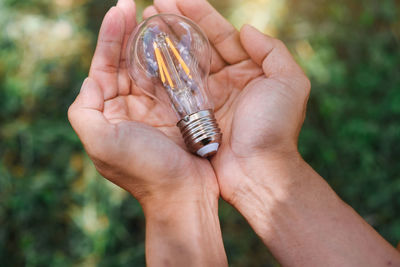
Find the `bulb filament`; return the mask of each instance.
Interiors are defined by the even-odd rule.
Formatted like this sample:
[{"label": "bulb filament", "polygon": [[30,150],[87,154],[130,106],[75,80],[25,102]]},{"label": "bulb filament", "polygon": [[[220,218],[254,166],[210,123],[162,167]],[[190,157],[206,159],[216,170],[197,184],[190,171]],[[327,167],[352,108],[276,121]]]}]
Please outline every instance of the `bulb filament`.
[{"label": "bulb filament", "polygon": [[157,37],[153,43],[153,46],[159,70],[159,75],[162,82],[165,87],[169,86],[172,90],[177,89],[183,89],[186,87],[181,78],[180,72],[177,66],[179,66],[190,79],[192,78],[191,73],[189,68],[172,42],[168,36],[164,33],[160,33]]}]

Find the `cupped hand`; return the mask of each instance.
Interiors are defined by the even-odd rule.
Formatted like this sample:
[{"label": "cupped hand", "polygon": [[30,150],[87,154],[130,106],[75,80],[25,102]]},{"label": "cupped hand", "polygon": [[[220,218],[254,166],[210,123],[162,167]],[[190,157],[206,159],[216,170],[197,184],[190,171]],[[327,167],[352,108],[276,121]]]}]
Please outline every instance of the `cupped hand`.
[{"label": "cupped hand", "polygon": [[309,81],[301,69],[296,63],[285,46],[282,42],[261,33],[253,27],[246,25],[239,32],[228,22],[205,0],[155,0],[154,5],[143,11],[146,17],[158,12],[183,14],[198,23],[208,37],[212,46],[213,54],[209,87],[215,106],[216,115],[223,133],[222,144],[218,152],[212,159],[212,164],[216,173],[222,197],[229,202],[235,204],[235,194],[248,179],[252,179],[252,169],[255,165],[265,164],[265,160],[290,160],[297,155],[297,141],[301,126],[304,120],[307,100],[309,95],[310,85]]},{"label": "cupped hand", "polygon": [[186,150],[178,129],[173,122],[169,123],[163,116],[163,109],[158,102],[152,100],[132,84],[127,72],[125,58],[125,47],[130,34],[136,25],[136,14],[134,2],[130,0],[119,0],[117,6],[109,10],[104,19],[99,33],[98,42],[91,66],[89,76],[84,82],[77,98],[68,111],[68,115],[72,126],[79,136],[86,150],[99,172],[106,178],[130,192],[144,205],[149,200],[171,201],[175,202],[202,199],[205,195],[217,198],[219,194],[218,186],[211,164],[206,160],[193,155]]}]

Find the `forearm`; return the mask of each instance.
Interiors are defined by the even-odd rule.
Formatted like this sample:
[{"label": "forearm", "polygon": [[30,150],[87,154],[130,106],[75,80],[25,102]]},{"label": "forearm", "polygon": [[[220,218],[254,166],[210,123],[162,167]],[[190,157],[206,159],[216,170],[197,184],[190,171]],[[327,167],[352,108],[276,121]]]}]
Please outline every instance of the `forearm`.
[{"label": "forearm", "polygon": [[285,266],[382,266],[391,265],[396,266],[400,264],[400,257],[397,251],[388,243],[350,207],[342,201],[322,178],[298,156],[286,162],[281,160],[255,161],[247,165],[244,172],[248,179],[236,196],[234,205],[246,218],[254,229],[278,260]]},{"label": "forearm", "polygon": [[173,203],[163,203],[147,205],[145,209],[146,223],[146,260],[148,266],[227,266],[227,260],[223,245],[218,216],[218,203],[217,199],[207,198],[203,200],[177,202]]}]

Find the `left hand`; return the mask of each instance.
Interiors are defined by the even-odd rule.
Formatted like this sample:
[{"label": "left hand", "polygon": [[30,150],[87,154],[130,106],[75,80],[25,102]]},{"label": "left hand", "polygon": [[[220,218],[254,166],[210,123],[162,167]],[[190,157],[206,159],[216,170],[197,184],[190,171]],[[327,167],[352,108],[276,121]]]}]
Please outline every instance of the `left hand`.
[{"label": "left hand", "polygon": [[209,198],[215,207],[219,196],[218,185],[210,162],[194,155],[187,151],[178,129],[173,122],[165,121],[160,103],[154,101],[133,85],[127,71],[125,59],[125,47],[129,36],[136,25],[136,12],[133,0],[120,0],[116,7],[111,8],[105,17],[100,30],[96,51],[92,61],[89,76],[85,81],[77,98],[70,108],[68,113],[71,124],[79,136],[86,150],[100,173],[109,180],[130,192],[143,206],[146,213],[146,207],[150,205],[163,205],[168,202],[197,202]]}]

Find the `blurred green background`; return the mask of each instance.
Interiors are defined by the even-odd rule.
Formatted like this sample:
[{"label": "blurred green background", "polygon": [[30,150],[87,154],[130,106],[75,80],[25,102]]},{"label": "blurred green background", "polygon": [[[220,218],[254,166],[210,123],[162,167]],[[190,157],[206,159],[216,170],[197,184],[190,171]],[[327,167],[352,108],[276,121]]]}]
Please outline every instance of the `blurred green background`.
[{"label": "blurred green background", "polygon": [[[144,218],[139,204],[126,193],[99,176],[83,150],[80,142],[67,121],[67,109],[79,91],[81,83],[87,74],[102,17],[116,1],[74,0],[0,0],[0,266],[144,266]],[[238,28],[244,23],[250,23],[266,33],[283,39],[313,82],[306,121],[300,137],[300,150],[305,159],[323,176],[345,201],[355,208],[378,232],[394,245],[400,240],[400,4],[394,0],[315,0],[311,1],[279,0],[233,0],[215,1],[211,3]],[[221,201],[220,212],[225,245],[231,266],[277,266],[271,255],[237,212]],[[149,2],[141,0],[137,2],[139,13]]]}]

